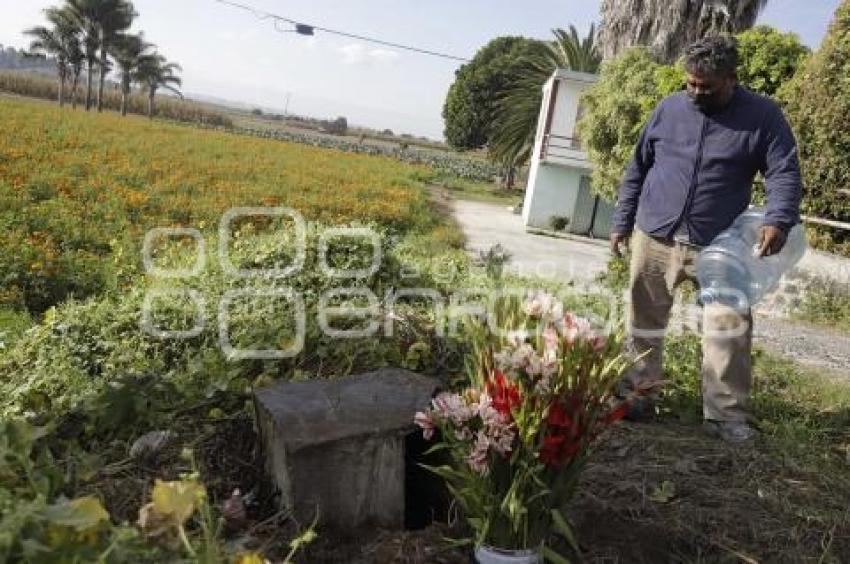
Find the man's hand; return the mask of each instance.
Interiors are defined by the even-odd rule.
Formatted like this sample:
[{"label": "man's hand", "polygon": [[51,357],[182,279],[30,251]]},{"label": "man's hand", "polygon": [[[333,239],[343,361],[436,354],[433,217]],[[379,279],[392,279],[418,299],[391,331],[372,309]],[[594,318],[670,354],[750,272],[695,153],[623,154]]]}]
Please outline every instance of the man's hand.
[{"label": "man's hand", "polygon": [[762,257],[769,256],[779,253],[784,246],[787,238],[786,234],[780,228],[773,226],[762,226],[759,231],[758,256]]},{"label": "man's hand", "polygon": [[630,236],[630,234],[626,233],[615,233],[610,233],[610,244],[611,250],[615,256],[622,257],[622,252],[620,247],[622,244],[623,250],[627,247]]}]

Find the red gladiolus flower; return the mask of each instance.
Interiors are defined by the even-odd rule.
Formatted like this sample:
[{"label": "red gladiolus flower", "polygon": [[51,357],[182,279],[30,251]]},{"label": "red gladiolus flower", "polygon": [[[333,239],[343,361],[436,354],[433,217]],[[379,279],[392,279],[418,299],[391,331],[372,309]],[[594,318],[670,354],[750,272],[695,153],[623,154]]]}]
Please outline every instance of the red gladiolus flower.
[{"label": "red gladiolus flower", "polygon": [[624,418],[628,412],[629,406],[628,402],[622,402],[616,407],[604,416],[603,423],[607,425],[614,423]]},{"label": "red gladiolus flower", "polygon": [[543,441],[539,457],[546,465],[558,467],[565,465],[578,454],[583,443],[585,430],[582,419],[584,412],[582,401],[578,396],[574,395],[550,405],[546,420],[548,429]]},{"label": "red gladiolus flower", "polygon": [[517,384],[509,381],[501,372],[495,370],[493,378],[489,380],[486,384],[487,393],[491,398],[493,408],[503,415],[511,416],[512,410],[520,405],[522,400],[519,388]]},{"label": "red gladiolus flower", "polygon": [[547,423],[550,427],[558,427],[567,428],[572,425],[572,419],[565,409],[560,404],[556,403],[551,405],[548,412]]}]

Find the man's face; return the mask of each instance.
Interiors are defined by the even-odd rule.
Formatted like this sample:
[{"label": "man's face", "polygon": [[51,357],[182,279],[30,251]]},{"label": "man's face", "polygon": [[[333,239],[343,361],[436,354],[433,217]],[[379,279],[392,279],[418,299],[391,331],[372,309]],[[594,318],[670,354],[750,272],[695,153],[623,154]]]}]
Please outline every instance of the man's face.
[{"label": "man's face", "polygon": [[726,76],[716,73],[687,72],[687,93],[697,108],[703,112],[711,112],[723,107],[730,99],[736,82],[734,76]]}]

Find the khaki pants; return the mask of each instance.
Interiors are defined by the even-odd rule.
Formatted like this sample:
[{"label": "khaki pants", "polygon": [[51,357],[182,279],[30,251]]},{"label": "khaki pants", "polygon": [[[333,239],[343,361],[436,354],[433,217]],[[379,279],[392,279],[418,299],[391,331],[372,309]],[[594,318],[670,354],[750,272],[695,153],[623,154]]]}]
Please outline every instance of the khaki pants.
[{"label": "khaki pants", "polygon": [[[633,383],[650,384],[663,380],[662,362],[664,336],[673,304],[675,288],[685,280],[695,281],[695,262],[700,249],[688,245],[660,240],[635,229],[630,243],[631,255],[630,290],[630,344],[633,351],[638,354],[650,351],[643,361],[638,364],[631,376]],[[704,413],[705,419],[720,421],[745,421],[749,419],[749,400],[752,380],[751,363],[752,316],[750,311],[740,312],[729,306],[715,303],[703,307],[702,326],[703,365],[701,370]]]}]

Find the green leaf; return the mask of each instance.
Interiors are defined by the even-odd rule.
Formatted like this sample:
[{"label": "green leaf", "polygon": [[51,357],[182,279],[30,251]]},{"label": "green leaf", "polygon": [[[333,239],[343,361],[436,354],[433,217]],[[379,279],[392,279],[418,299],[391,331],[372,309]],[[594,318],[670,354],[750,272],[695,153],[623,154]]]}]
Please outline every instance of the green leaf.
[{"label": "green leaf", "polygon": [[580,552],[579,544],[572,528],[558,508],[551,511],[553,527],[557,533],[565,539],[573,550],[577,552]]},{"label": "green leaf", "polygon": [[98,499],[92,496],[88,496],[48,506],[45,510],[45,517],[51,523],[62,526],[72,528],[78,532],[85,532],[97,528],[101,523],[109,521],[109,515]]},{"label": "green leaf", "polygon": [[541,555],[549,562],[556,564],[571,564],[570,560],[559,554],[549,547],[544,545],[541,549]]},{"label": "green leaf", "polygon": [[668,480],[664,480],[659,487],[656,487],[649,497],[649,499],[658,503],[667,503],[675,497],[676,489],[674,483]]}]

